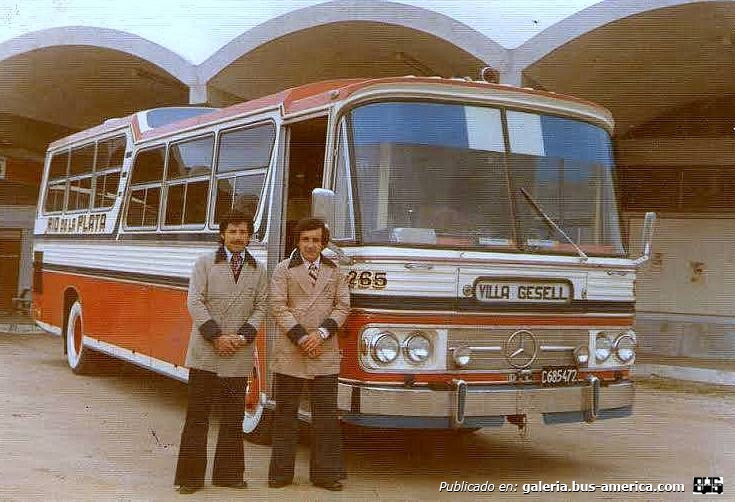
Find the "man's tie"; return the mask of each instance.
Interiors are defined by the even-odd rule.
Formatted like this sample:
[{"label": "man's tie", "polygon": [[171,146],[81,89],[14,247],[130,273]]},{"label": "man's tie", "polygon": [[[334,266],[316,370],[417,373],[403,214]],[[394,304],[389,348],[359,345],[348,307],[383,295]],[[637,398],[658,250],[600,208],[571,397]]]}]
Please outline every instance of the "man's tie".
[{"label": "man's tie", "polygon": [[317,266],[313,263],[309,266],[309,275],[312,286],[315,286],[318,278],[318,270]]},{"label": "man's tie", "polygon": [[240,273],[242,267],[243,259],[240,253],[233,253],[231,259],[231,267],[235,281],[236,282],[238,281]]}]

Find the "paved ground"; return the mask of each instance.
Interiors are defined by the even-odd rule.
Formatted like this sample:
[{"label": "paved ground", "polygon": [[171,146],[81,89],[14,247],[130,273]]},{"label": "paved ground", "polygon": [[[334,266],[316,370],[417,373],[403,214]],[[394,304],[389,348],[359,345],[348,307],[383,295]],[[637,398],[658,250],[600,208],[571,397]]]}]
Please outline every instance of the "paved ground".
[{"label": "paved ground", "polygon": [[[727,484],[735,467],[735,398],[726,389],[654,380],[639,384],[633,418],[585,424],[544,427],[538,418],[532,420],[529,437],[521,437],[511,425],[459,437],[448,433],[359,430],[348,430],[346,455],[349,475],[346,492],[334,495],[309,486],[306,445],[299,452],[296,485],[276,491],[265,487],[269,448],[246,444],[247,477],[252,485],[246,494],[210,487],[190,497],[177,496],[171,486],[186,398],[185,385],[124,364],[108,364],[100,375],[85,378],[71,374],[62,355],[60,338],[44,334],[0,334],[0,500],[208,500],[253,499],[432,500],[477,499],[478,493],[439,493],[440,482],[494,483],[497,489],[486,497],[508,497],[497,490],[500,483],[518,484],[515,496],[525,498],[522,485],[566,483],[684,483],[686,493],[595,493],[592,498],[610,500],[691,500],[693,476],[724,476]],[[591,494],[533,493],[533,498],[587,500]],[[735,487],[725,484],[726,494]]]}]

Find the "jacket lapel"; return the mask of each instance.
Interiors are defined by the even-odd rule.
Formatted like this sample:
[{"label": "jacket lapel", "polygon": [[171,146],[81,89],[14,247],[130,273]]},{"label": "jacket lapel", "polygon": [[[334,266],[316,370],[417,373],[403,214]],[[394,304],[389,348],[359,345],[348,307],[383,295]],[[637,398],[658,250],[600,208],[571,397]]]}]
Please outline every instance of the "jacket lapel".
[{"label": "jacket lapel", "polygon": [[313,298],[317,298],[326,286],[330,280],[333,269],[322,262],[319,268],[318,277],[316,284],[313,288],[311,293]]},{"label": "jacket lapel", "polygon": [[295,267],[291,269],[291,272],[296,281],[303,290],[306,295],[312,296],[313,290],[313,286],[311,285],[311,281],[308,275],[308,271],[302,262],[302,264]]}]

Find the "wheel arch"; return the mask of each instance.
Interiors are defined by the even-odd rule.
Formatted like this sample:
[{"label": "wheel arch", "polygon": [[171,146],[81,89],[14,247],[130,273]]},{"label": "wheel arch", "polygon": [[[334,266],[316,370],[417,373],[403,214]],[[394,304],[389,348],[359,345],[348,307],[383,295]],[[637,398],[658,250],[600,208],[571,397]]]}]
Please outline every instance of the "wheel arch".
[{"label": "wheel arch", "polygon": [[71,308],[75,301],[79,301],[81,297],[75,287],[69,287],[64,291],[63,300],[63,320],[61,328],[62,336],[62,344],[64,348],[64,354],[67,355],[67,346],[66,342],[67,334],[67,328],[70,308]]}]

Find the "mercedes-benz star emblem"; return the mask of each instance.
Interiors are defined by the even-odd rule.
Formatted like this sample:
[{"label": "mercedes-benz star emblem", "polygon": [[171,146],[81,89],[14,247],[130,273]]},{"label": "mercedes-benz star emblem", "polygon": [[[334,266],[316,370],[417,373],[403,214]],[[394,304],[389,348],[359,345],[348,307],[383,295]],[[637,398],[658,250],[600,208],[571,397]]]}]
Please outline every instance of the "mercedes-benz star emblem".
[{"label": "mercedes-benz star emblem", "polygon": [[510,365],[517,369],[528,368],[536,358],[539,346],[537,338],[534,334],[527,330],[518,330],[509,336],[504,345],[503,350],[503,354]]}]

